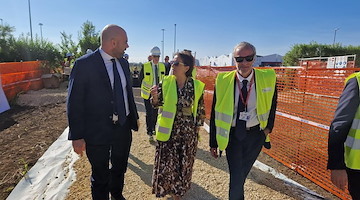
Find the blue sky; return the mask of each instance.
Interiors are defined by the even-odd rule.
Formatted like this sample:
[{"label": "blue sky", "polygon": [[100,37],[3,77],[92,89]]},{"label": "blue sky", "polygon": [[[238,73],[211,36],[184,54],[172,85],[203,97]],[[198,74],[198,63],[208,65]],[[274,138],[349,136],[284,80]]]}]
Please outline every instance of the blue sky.
[{"label": "blue sky", "polygon": [[[247,41],[255,45],[258,55],[267,55],[275,53],[283,55],[290,50],[292,45],[302,43],[309,43],[313,41],[324,44],[332,44],[334,39],[334,29],[339,28],[336,34],[336,41],[344,45],[360,45],[360,0],[303,0],[299,1],[289,0],[219,0],[215,1],[209,0],[184,0],[180,1],[166,0],[110,0],[106,1],[80,0],[63,0],[59,1],[47,0],[30,0],[31,10],[33,35],[41,33],[39,23],[43,24],[42,28],[43,38],[56,43],[60,43],[60,32],[64,31],[72,36],[76,42],[83,23],[88,20],[92,22],[99,32],[107,24],[118,24],[127,31],[130,46],[126,51],[130,56],[130,62],[145,61],[150,50],[154,46],[162,47],[162,29],[165,29],[164,38],[165,55],[172,55],[174,48],[174,24],[176,24],[176,50],[189,49],[196,53],[197,58],[208,56],[217,56],[231,53],[234,46],[241,41]],[[30,32],[28,5],[28,0],[0,0],[0,17],[4,24],[8,24],[16,28],[15,36]]]}]

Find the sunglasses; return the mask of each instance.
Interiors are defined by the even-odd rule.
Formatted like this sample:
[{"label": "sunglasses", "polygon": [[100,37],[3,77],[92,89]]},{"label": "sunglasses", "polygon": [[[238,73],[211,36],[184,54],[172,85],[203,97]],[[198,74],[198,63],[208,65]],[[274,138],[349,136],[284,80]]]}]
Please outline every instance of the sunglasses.
[{"label": "sunglasses", "polygon": [[250,62],[254,60],[255,55],[248,55],[250,56],[242,57],[234,57],[237,63],[238,62],[243,62],[244,60],[244,59],[248,62]]},{"label": "sunglasses", "polygon": [[181,62],[177,61],[173,61],[172,60],[171,65],[177,66],[181,64],[182,65],[187,66],[187,65]]},{"label": "sunglasses", "polygon": [[161,56],[153,56],[151,57],[159,58]]}]

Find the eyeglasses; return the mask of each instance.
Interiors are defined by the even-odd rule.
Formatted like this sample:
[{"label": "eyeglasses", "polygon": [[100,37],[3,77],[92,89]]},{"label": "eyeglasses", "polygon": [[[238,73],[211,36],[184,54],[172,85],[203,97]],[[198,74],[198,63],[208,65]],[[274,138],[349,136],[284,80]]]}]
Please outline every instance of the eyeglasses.
[{"label": "eyeglasses", "polygon": [[187,65],[181,62],[177,61],[173,61],[172,60],[171,65],[177,66],[181,64],[182,65],[187,66]]},{"label": "eyeglasses", "polygon": [[252,55],[251,55],[244,57],[234,57],[237,63],[238,62],[243,62],[244,60],[244,59],[248,62],[254,61],[253,60],[255,56],[254,54]]}]

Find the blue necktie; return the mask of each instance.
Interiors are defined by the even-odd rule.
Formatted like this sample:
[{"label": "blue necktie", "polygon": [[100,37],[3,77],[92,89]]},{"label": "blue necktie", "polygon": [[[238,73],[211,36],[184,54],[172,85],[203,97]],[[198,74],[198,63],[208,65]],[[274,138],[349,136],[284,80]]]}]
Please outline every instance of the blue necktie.
[{"label": "blue necktie", "polygon": [[113,64],[114,85],[113,87],[114,107],[114,114],[117,115],[118,115],[118,122],[121,126],[122,125],[124,124],[126,120],[126,116],[124,98],[123,89],[120,75],[117,69],[115,59],[111,59],[111,60]]},{"label": "blue necktie", "polygon": [[[239,98],[237,110],[237,116],[235,132],[236,137],[240,140],[244,139],[246,135],[246,121],[242,120],[239,120],[239,113],[245,111],[245,106],[240,96]],[[242,82],[242,86],[241,91],[244,101],[246,102],[247,96],[248,95],[247,86],[248,80],[243,80]]]}]

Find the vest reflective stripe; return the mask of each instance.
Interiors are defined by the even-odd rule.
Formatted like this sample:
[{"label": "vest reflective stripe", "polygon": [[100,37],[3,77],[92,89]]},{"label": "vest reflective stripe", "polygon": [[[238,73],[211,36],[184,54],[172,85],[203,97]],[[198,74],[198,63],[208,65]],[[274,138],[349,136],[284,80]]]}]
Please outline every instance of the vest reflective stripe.
[{"label": "vest reflective stripe", "polygon": [[352,149],[359,150],[360,150],[360,140],[350,136],[347,136],[347,138],[345,144],[348,147]]},{"label": "vest reflective stripe", "polygon": [[354,119],[351,127],[353,129],[358,129],[360,126],[360,119]]},{"label": "vest reflective stripe", "polygon": [[170,118],[170,119],[175,117],[175,114],[171,112],[163,111],[162,112],[162,117],[169,118]]},{"label": "vest reflective stripe", "polygon": [[228,115],[224,113],[218,112],[215,111],[215,118],[216,120],[220,120],[226,123],[227,123],[231,124],[232,122],[232,117],[233,117],[232,115]]},{"label": "vest reflective stripe", "polygon": [[[360,170],[360,105],[359,105],[350,129],[346,140],[344,144],[345,150],[345,163],[347,167],[351,169]],[[359,89],[359,93],[360,91],[360,72],[351,75],[346,79],[345,84],[350,79],[354,77],[356,77],[358,83]]]},{"label": "vest reflective stripe", "polygon": [[[148,62],[144,64],[143,75],[144,75],[144,79],[142,80],[141,89],[141,97],[145,99],[149,99],[150,95],[150,90],[153,85],[154,76],[153,72],[152,63],[150,62]],[[159,81],[160,83],[163,79],[165,75],[165,65],[162,63],[158,63],[158,73]]]},{"label": "vest reflective stripe", "polygon": [[[176,78],[173,74],[169,76],[166,76],[163,80],[162,86],[163,92],[164,104],[160,110],[157,120],[156,133],[156,139],[163,142],[168,141],[170,137],[177,108],[177,95]],[[197,114],[198,102],[204,91],[205,84],[198,80],[194,80],[194,92],[195,97],[194,102],[192,108],[192,112],[195,120]]]},{"label": "vest reflective stripe", "polygon": [[[216,137],[219,149],[221,150],[225,150],[228,144],[229,139],[229,135],[233,119],[234,107],[234,84],[236,73],[236,69],[235,71],[219,73],[216,79],[216,85],[215,83],[216,91],[215,120],[216,132]],[[264,130],[267,125],[268,119],[272,103],[272,99],[275,91],[276,77],[275,71],[272,69],[255,69],[256,101],[256,108],[258,119],[260,123],[260,128]],[[270,141],[269,136],[265,140]]]}]

